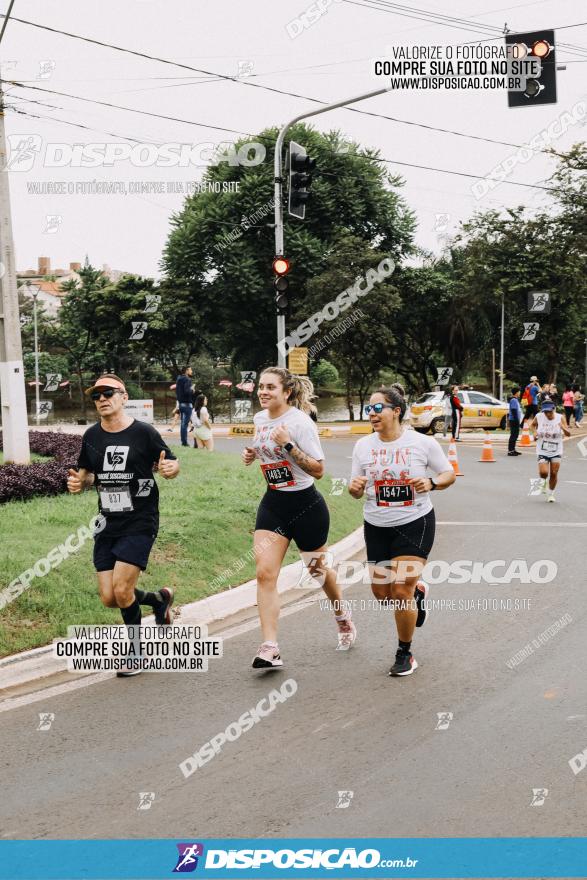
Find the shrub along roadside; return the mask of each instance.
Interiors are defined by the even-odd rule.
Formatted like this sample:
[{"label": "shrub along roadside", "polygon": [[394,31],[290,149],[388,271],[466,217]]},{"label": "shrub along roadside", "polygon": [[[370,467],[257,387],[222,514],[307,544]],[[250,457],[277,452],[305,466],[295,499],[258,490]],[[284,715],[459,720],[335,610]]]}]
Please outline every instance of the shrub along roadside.
[{"label": "shrub along roadside", "polygon": [[[39,496],[56,495],[66,491],[66,482],[68,469],[76,466],[82,440],[81,436],[50,432],[29,431],[30,451],[45,456],[51,456],[53,460],[46,462],[34,462],[28,465],[16,464],[0,465],[0,503],[16,500],[25,500]],[[0,431],[0,448],[2,448],[2,435]]]}]

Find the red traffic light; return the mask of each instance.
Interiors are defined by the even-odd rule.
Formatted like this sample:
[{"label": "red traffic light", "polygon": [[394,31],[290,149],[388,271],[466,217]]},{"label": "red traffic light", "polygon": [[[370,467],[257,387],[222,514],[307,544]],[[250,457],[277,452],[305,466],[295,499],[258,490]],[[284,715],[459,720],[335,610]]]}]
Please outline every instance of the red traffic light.
[{"label": "red traffic light", "polygon": [[276,256],[273,262],[273,270],[277,276],[281,276],[286,275],[290,270],[290,262],[285,257],[281,256]]},{"label": "red traffic light", "polygon": [[533,43],[532,47],[531,52],[535,57],[542,59],[546,58],[551,53],[552,47],[548,41],[544,39],[540,39]]}]

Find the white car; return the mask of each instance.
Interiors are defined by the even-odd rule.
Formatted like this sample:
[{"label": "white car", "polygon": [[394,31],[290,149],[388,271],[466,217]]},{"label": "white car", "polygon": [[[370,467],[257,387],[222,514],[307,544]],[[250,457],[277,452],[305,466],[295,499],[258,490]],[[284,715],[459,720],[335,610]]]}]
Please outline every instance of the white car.
[{"label": "white car", "polygon": [[[492,396],[482,392],[474,391],[459,391],[458,396],[463,406],[461,428],[481,428],[486,430],[505,429],[507,425],[508,404],[503,402]],[[444,392],[440,391],[426,392],[409,407],[408,414],[412,427],[421,432],[440,433],[444,431]]]}]

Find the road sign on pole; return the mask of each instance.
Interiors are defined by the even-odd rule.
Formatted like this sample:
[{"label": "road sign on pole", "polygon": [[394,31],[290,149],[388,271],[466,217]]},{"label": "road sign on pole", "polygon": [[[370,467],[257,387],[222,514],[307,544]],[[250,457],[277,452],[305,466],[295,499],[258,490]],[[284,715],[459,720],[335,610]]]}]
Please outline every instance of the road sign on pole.
[{"label": "road sign on pole", "polygon": [[308,371],[308,348],[302,347],[294,347],[289,351],[288,360],[290,373],[291,372],[297,375],[307,375]]},{"label": "road sign on pole", "polygon": [[449,367],[437,367],[438,378],[436,384],[441,385],[447,385],[453,372],[453,368]]}]

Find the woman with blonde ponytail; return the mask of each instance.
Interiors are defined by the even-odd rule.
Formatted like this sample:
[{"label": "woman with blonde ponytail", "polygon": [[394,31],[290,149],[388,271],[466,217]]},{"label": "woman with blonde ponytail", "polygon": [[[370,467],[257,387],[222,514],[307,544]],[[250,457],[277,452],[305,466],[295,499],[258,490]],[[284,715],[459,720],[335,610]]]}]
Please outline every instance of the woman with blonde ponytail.
[{"label": "woman with blonde ponytail", "polygon": [[315,488],[314,479],[320,479],[324,473],[324,457],[316,427],[310,415],[317,411],[313,403],[313,385],[307,377],[294,375],[284,368],[270,367],[263,371],[259,379],[258,395],[262,410],[254,416],[255,433],[252,445],[243,450],[242,461],[249,466],[258,458],[267,486],[267,490],[258,508],[254,536],[257,582],[257,599],[263,642],[252,664],[254,668],[271,668],[283,666],[277,639],[280,604],[276,585],[281,565],[291,541],[295,541],[310,576],[324,591],[332,604],[338,629],[337,650],[348,651],[357,636],[348,604],[344,604],[335,573],[326,563],[329,512],[323,497]]}]

